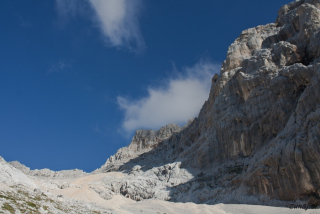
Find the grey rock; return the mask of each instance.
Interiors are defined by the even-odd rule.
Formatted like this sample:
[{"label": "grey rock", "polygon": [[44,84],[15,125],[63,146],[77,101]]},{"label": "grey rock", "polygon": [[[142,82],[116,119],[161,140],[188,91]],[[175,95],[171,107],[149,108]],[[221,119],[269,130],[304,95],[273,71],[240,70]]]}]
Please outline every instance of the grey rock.
[{"label": "grey rock", "polygon": [[[235,200],[245,203],[274,203],[278,200],[285,201],[294,201],[301,200],[311,203],[320,204],[320,131],[320,121],[318,115],[320,104],[319,63],[320,1],[296,1],[281,8],[276,23],[250,29],[243,32],[229,48],[226,61],[223,63],[220,76],[214,76],[209,99],[205,103],[197,119],[177,137],[168,139],[167,147],[174,145],[176,151],[168,150],[164,156],[183,159],[184,165],[200,169],[211,175],[213,179],[206,181],[201,189],[207,193],[192,201],[222,201]],[[228,166],[236,167],[243,164],[243,170],[223,174],[222,178],[216,177],[218,170]],[[190,188],[189,194],[194,194],[195,188]],[[208,191],[208,184],[213,188]],[[256,197],[254,201],[251,196]]]},{"label": "grey rock", "polygon": [[[143,174],[173,162],[181,162],[181,169],[188,170],[193,176],[189,181],[173,186],[168,198],[178,201],[204,203],[236,201],[243,203],[254,203],[278,205],[300,200],[309,203],[320,204],[320,119],[319,115],[320,101],[320,56],[320,1],[300,0],[284,6],[280,9],[275,23],[244,30],[228,49],[227,58],[222,65],[221,73],[213,77],[209,98],[204,104],[198,116],[185,128],[156,144],[158,146],[139,154],[142,143],[135,143],[127,148],[123,154],[117,153],[104,167],[130,153],[130,157],[120,163],[114,170],[132,169],[134,165],[140,165]],[[136,178],[122,186],[121,192],[134,196],[133,191],[141,198],[156,198],[155,186],[164,185],[149,181],[147,174],[143,175],[146,180],[142,179],[138,181],[139,173],[134,172],[130,174]],[[163,173],[157,174],[159,182],[165,182],[167,172],[164,168]],[[133,143],[142,138],[139,132],[139,138],[134,138]],[[127,152],[131,148],[134,154]],[[148,188],[148,181],[153,188]]]},{"label": "grey rock", "polygon": [[100,196],[106,199],[110,199],[114,194],[119,194],[137,201],[149,199],[171,200],[170,189],[174,186],[182,184],[188,181],[194,177],[188,170],[180,168],[181,164],[180,162],[177,162],[166,165],[157,167],[144,171],[140,171],[134,170],[138,167],[133,167],[134,173],[130,173],[126,176],[122,178],[105,177],[103,186],[104,190],[102,190],[101,184],[98,190],[95,189],[96,192],[100,194]]},{"label": "grey rock", "polygon": [[[125,163],[143,154],[148,152],[157,147],[159,143],[169,138],[172,134],[177,133],[186,127],[181,128],[179,125],[171,123],[163,127],[158,130],[145,130],[143,129],[137,130],[130,144],[126,147],[120,148],[116,153],[116,154],[111,156],[102,167],[93,172],[96,173],[112,171],[119,170],[119,167]],[[124,170],[124,168],[121,169]]]},{"label": "grey rock", "polygon": [[31,188],[35,188],[37,187],[32,180],[27,177],[27,176],[20,171],[13,167],[9,164],[0,156],[0,183],[8,185],[22,185]]}]

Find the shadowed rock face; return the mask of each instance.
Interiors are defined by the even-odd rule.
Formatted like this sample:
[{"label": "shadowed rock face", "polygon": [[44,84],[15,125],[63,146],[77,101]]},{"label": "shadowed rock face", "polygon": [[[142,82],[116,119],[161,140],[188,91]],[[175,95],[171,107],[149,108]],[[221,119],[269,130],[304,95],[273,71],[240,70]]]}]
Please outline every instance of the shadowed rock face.
[{"label": "shadowed rock face", "polygon": [[229,48],[226,59],[223,63],[220,76],[213,77],[212,87],[208,101],[204,105],[198,117],[178,141],[172,140],[171,144],[177,145],[179,151],[178,156],[183,157],[194,167],[212,171],[219,166],[232,162],[245,165],[246,169],[239,175],[232,179],[229,186],[245,189],[243,193],[288,201],[308,200],[312,203],[319,203],[320,195],[320,71],[320,1],[300,0],[284,6],[280,9],[276,23],[245,30],[241,34]]},{"label": "shadowed rock face", "polygon": [[[249,29],[242,32],[240,36],[228,49],[227,58],[223,63],[220,75],[215,75],[212,79],[212,85],[209,98],[204,104],[198,116],[189,126],[160,143],[156,143],[157,147],[149,151],[145,150],[144,159],[131,155],[133,159],[123,163],[120,169],[125,169],[135,164],[140,165],[159,165],[176,161],[182,161],[181,167],[191,169],[201,169],[204,173],[193,181],[202,184],[196,187],[187,183],[172,190],[172,198],[181,201],[210,202],[234,200],[245,203],[261,203],[278,200],[285,201],[307,201],[313,204],[320,204],[320,68],[320,0],[299,0],[284,6],[280,9],[275,23]],[[134,138],[133,145],[123,149],[134,148],[135,154],[139,154],[139,148],[145,148],[145,143],[137,143]],[[116,156],[123,152],[119,150],[116,155],[108,160],[107,165],[115,159],[120,159],[126,155]],[[195,196],[198,192],[202,196]],[[257,200],[252,200],[253,195]]]}]

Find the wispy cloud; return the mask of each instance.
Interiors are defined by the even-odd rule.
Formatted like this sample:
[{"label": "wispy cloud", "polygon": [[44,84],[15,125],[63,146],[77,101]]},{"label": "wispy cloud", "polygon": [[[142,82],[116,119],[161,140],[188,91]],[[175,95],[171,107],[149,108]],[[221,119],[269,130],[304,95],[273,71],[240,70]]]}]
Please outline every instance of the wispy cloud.
[{"label": "wispy cloud", "polygon": [[145,49],[145,43],[141,33],[138,19],[142,6],[142,0],[56,0],[56,7],[60,18],[67,20],[71,17],[73,17],[79,13],[86,16],[93,11],[94,19],[101,31],[104,39],[107,45],[120,48],[125,48],[135,52],[140,52]]},{"label": "wispy cloud", "polygon": [[143,38],[141,34],[138,18],[140,10],[141,10],[142,2],[141,0],[89,0],[96,13],[96,18],[108,44],[112,46],[121,47],[126,47],[132,50],[139,51],[144,50],[145,44]]},{"label": "wispy cloud", "polygon": [[85,13],[86,10],[88,10],[87,0],[55,0],[56,4],[56,8],[59,16],[62,20],[67,20],[71,17],[75,17],[76,15]]},{"label": "wispy cloud", "polygon": [[49,69],[48,70],[48,74],[55,73],[57,73],[69,71],[69,70],[72,66],[72,62],[74,61],[66,61],[60,60],[56,62],[51,64]]},{"label": "wispy cloud", "polygon": [[33,27],[32,26],[32,22],[31,22],[28,20],[27,20],[17,13],[15,14],[18,21],[20,27],[27,28]]},{"label": "wispy cloud", "polygon": [[220,65],[205,61],[202,60],[192,67],[186,67],[177,77],[168,79],[166,84],[159,87],[148,87],[148,96],[137,100],[130,100],[121,96],[117,97],[118,105],[125,111],[125,116],[122,127],[127,133],[139,128],[146,128],[157,129],[171,122],[181,124],[186,123],[191,118],[197,116],[203,104],[208,97],[210,89],[212,76],[219,71]]},{"label": "wispy cloud", "polygon": [[94,128],[94,132],[99,133],[101,133],[101,129],[99,123],[96,123],[95,127]]}]

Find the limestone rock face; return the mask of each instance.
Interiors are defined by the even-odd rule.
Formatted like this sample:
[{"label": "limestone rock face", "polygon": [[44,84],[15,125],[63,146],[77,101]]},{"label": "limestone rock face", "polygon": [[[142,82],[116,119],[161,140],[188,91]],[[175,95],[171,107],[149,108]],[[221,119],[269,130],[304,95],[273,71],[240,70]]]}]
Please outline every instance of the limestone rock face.
[{"label": "limestone rock face", "polygon": [[[209,98],[204,104],[199,114],[189,126],[165,140],[158,143],[156,147],[140,156],[124,162],[117,169],[131,168],[133,164],[140,165],[145,170],[152,168],[152,164],[158,166],[177,161],[181,161],[181,168],[187,169],[191,172],[196,169],[202,171],[198,177],[195,173],[193,179],[172,189],[172,200],[213,203],[217,201],[237,201],[245,203],[253,203],[276,204],[280,201],[303,201],[311,203],[320,204],[320,71],[320,0],[297,0],[281,8],[275,23],[249,29],[242,32],[240,36],[229,48],[227,54],[227,59],[223,62],[220,75],[215,75],[212,79],[212,85]],[[135,152],[146,145],[140,141],[131,146]],[[118,159],[117,154],[107,161]]]},{"label": "limestone rock face", "polygon": [[[238,39],[230,46],[219,77],[214,77],[211,92],[198,117],[181,135],[178,140],[169,138],[170,145],[174,145],[179,152],[175,153],[177,157],[184,158],[185,162],[193,167],[202,169],[214,175],[219,167],[226,165],[243,166],[240,173],[236,173],[227,187],[244,195],[253,195],[263,197],[267,200],[273,199],[287,201],[305,200],[311,203],[320,203],[320,70],[320,1],[313,0],[299,0],[284,6],[280,9],[276,23],[250,29],[243,31]],[[211,191],[206,199],[222,196]],[[247,200],[237,196],[237,200]]]}]

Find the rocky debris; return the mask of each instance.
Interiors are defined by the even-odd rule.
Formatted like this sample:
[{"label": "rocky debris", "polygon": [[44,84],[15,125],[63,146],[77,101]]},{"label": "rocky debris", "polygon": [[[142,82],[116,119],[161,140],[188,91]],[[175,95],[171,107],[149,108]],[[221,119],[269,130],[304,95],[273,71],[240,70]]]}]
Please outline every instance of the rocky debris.
[{"label": "rocky debris", "polygon": [[118,177],[107,176],[104,178],[103,185],[99,184],[97,185],[91,184],[90,188],[97,192],[101,197],[105,199],[109,199],[116,195],[120,194],[128,198],[138,201],[148,199],[171,200],[170,189],[175,186],[182,184],[192,179],[193,175],[187,170],[181,168],[181,162],[177,162],[157,167],[154,167],[145,171],[141,170],[141,166],[137,165],[133,167],[129,173],[125,176],[120,178]]},{"label": "rocky debris", "polygon": [[13,161],[8,163],[11,164],[11,165],[22,172],[27,175],[43,177],[62,178],[71,178],[82,177],[88,174],[82,170],[77,169],[69,170],[53,171],[49,169],[45,169],[37,170],[39,169],[32,170],[24,165],[17,161]]}]

